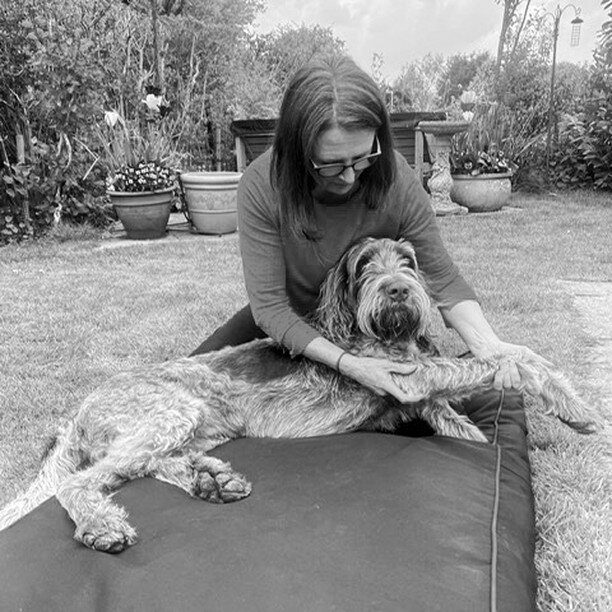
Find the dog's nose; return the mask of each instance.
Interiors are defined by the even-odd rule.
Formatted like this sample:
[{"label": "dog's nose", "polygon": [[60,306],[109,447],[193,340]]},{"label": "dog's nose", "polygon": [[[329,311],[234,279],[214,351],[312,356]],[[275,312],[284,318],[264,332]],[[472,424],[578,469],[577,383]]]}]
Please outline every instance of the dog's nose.
[{"label": "dog's nose", "polygon": [[391,299],[395,301],[401,301],[405,300],[408,296],[409,292],[409,287],[406,283],[399,280],[395,280],[388,283],[385,287],[385,292],[387,296]]}]

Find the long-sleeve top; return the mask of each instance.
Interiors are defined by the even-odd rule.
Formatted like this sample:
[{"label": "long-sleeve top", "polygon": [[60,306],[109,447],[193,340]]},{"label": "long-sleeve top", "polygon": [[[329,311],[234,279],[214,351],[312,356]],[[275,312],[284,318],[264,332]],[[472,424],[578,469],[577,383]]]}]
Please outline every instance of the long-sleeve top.
[{"label": "long-sleeve top", "polygon": [[321,285],[327,273],[338,261],[348,246],[363,237],[406,238],[413,244],[420,269],[438,306],[451,307],[462,300],[476,300],[475,293],[462,277],[444,247],[429,198],[420,181],[401,154],[396,152],[397,170],[395,180],[385,197],[387,204],[378,210],[367,209],[360,189],[347,200],[337,205],[315,200],[316,226],[322,230],[322,236],[315,240],[297,236],[283,228],[281,222],[281,195],[270,182],[271,149],[249,164],[238,187],[238,219],[240,247],[246,288],[255,322],[268,335],[288,348],[292,355],[301,354],[306,346],[320,334],[303,319],[315,310]]}]

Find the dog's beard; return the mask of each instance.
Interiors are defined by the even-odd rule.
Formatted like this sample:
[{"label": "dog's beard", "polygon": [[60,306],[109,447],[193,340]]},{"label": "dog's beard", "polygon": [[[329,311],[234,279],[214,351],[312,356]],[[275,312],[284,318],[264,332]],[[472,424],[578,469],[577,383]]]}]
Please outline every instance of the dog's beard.
[{"label": "dog's beard", "polygon": [[407,299],[401,302],[392,301],[379,291],[367,291],[368,295],[362,295],[357,314],[357,324],[361,332],[368,336],[377,338],[381,340],[394,342],[415,340],[427,332],[429,324],[429,316],[430,302],[425,292],[417,288]]},{"label": "dog's beard", "polygon": [[377,314],[370,322],[370,326],[375,336],[384,341],[390,341],[394,342],[403,341],[408,341],[416,338],[419,334],[422,327],[422,321],[421,312],[404,304],[398,304],[396,305],[386,306],[379,310]]}]

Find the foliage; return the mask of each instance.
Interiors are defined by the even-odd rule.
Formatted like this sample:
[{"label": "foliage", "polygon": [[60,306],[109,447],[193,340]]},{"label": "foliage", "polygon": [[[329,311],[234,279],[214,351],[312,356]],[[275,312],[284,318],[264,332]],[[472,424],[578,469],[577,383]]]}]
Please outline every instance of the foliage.
[{"label": "foliage", "polygon": [[[72,0],[3,0],[0,9],[0,243],[36,235],[63,219],[79,221],[87,218],[103,225],[109,218],[104,196],[105,176],[121,166],[156,160],[172,168],[233,169],[235,162],[230,124],[234,118],[276,117],[285,85],[295,69],[319,52],[344,51],[344,45],[330,29],[317,26],[284,26],[264,35],[253,35],[252,24],[263,7],[263,0]],[[543,172],[543,146],[548,114],[548,86],[550,71],[550,20],[540,21],[541,13],[526,11],[529,1],[503,0],[513,14],[506,25],[503,60],[498,74],[494,60],[481,53],[451,56],[430,55],[406,65],[392,87],[392,110],[434,110],[450,105],[467,87],[475,92],[480,104],[494,100],[508,110],[512,138],[505,132],[503,150],[522,167],[514,177],[520,183],[524,167]],[[557,183],[607,188],[609,85],[602,76],[587,76],[587,69],[558,65],[554,110],[562,119],[554,135],[559,144],[552,175]],[[154,85],[167,103],[163,121],[150,122],[143,102]],[[600,66],[611,65],[610,19],[601,29]],[[113,130],[102,122],[105,111],[119,115],[130,138],[119,144],[125,133],[120,124]],[[134,155],[120,157],[127,141]],[[602,0],[602,5],[611,10],[610,0]]]},{"label": "foliage", "polygon": [[469,128],[466,132],[455,135],[452,140],[451,155],[451,172],[459,174],[481,174],[515,172],[518,168],[513,158],[520,157],[522,152],[519,147],[524,145],[525,136],[521,134],[520,128],[515,121],[514,115],[504,104],[492,103],[478,103],[474,109],[474,114]]},{"label": "foliage", "polygon": [[310,26],[302,25],[297,27],[281,26],[269,33],[253,36],[235,57],[228,69],[228,79],[226,85],[226,96],[229,101],[226,110],[227,123],[234,119],[256,118],[261,119],[277,117],[283,93],[290,79],[296,70],[319,54],[340,53],[344,52],[344,43],[334,35],[331,29],[316,25]]},{"label": "foliage", "polygon": [[513,172],[515,165],[505,156],[504,152],[498,149],[496,144],[492,143],[487,150],[464,149],[457,153],[451,153],[450,161],[451,163],[451,172],[454,174],[462,174],[474,176],[482,174],[492,174],[509,173]]},{"label": "foliage", "polygon": [[174,186],[176,172],[168,166],[175,166],[180,158],[166,129],[165,118],[168,108],[164,99],[155,88],[150,88],[150,92],[143,101],[139,117],[129,125],[116,111],[106,111],[105,116],[106,130],[98,132],[104,152],[102,165],[106,170],[107,176],[106,189],[121,191],[150,191]]},{"label": "foliage", "polygon": [[470,85],[483,65],[492,63],[492,58],[488,52],[474,52],[468,55],[466,54],[456,54],[450,57],[447,61],[442,81],[440,82],[441,90],[438,92],[443,105],[446,106],[452,103],[453,99],[459,99],[464,91],[468,90]]},{"label": "foliage", "polygon": [[265,61],[270,72],[275,75],[275,79],[283,91],[293,74],[301,67],[317,55],[343,52],[345,48],[344,42],[335,36],[331,28],[325,28],[318,25],[302,25],[297,27],[280,26],[270,33],[255,37],[252,42],[256,57]]},{"label": "foliage", "polygon": [[67,140],[61,140],[56,149],[34,138],[25,159],[26,163],[4,163],[0,188],[0,244],[39,234],[53,224],[57,224],[62,218],[77,222],[86,220],[95,225],[104,226],[110,218],[110,211],[100,199],[103,191],[103,180],[101,176],[94,173],[80,180],[69,171],[71,163]]},{"label": "foliage", "polygon": [[596,189],[612,190],[612,68],[606,60],[604,48],[600,48],[595,58],[588,83],[588,91],[582,99],[580,112],[567,116],[561,127],[552,169],[555,180],[558,184],[572,186],[592,185]]},{"label": "foliage", "polygon": [[234,167],[233,138],[229,129],[232,117],[231,110],[234,99],[233,84],[234,72],[250,43],[249,26],[263,6],[261,0],[191,0],[181,15],[160,18],[160,36],[163,42],[164,54],[162,92],[169,101],[171,111],[167,122],[174,123],[172,139],[184,155],[182,162],[185,167],[227,168]]},{"label": "foliage", "polygon": [[440,93],[444,87],[444,76],[446,69],[446,60],[441,54],[429,54],[403,66],[399,77],[393,82],[392,87],[396,101],[396,111],[400,112],[406,110],[421,110],[425,111],[441,109],[442,101]]},{"label": "foliage", "polygon": [[[106,216],[104,204],[98,199],[104,190],[103,176],[93,165],[96,156],[89,146],[93,110],[102,98],[101,82],[109,81],[106,60],[114,43],[111,35],[114,16],[108,14],[104,3],[93,4],[78,0],[68,7],[60,0],[46,0],[43,4],[32,0],[9,0],[0,10],[0,28],[2,73],[8,76],[0,82],[0,98],[7,112],[1,115],[0,134],[3,144],[2,184],[4,188],[0,196],[0,233],[5,241],[39,233],[47,226],[63,217],[76,220],[89,217],[102,224]],[[24,144],[23,153],[17,150],[20,139]],[[21,189],[12,189],[17,184]]]},{"label": "foliage", "polygon": [[[123,117],[131,132],[135,149],[145,126],[141,101],[150,86],[163,82],[169,101],[168,115],[154,136],[150,129],[143,140],[164,150],[163,157],[177,159],[179,150],[187,161],[198,163],[222,157],[234,164],[224,88],[227,84],[227,65],[248,43],[246,29],[262,6],[260,0],[193,0],[186,2],[158,1],[157,27],[159,54],[155,53],[151,23],[151,3],[147,0],[120,1],[114,0],[76,0],[68,5],[61,0],[7,0],[0,8],[0,133],[1,143],[0,176],[0,235],[13,239],[42,232],[45,227],[63,218],[79,220],[90,215],[102,222],[107,218],[104,199],[104,174],[119,161],[108,157],[99,123],[109,109]],[[22,137],[26,147],[23,156],[18,155],[16,140]]]},{"label": "foliage", "polygon": [[[568,139],[565,134],[571,123],[583,112],[591,85],[588,67],[564,63],[557,64],[554,97],[552,102],[553,116],[553,146],[557,143],[552,174],[546,164],[546,146],[550,101],[551,44],[552,37],[550,20],[543,20],[543,13],[538,11],[528,15],[524,22],[511,24],[510,36],[514,42],[512,49],[512,61],[503,61],[499,75],[492,63],[483,62],[470,86],[480,101],[497,100],[500,109],[504,109],[501,125],[505,126],[502,142],[499,136],[494,139],[518,166],[513,178],[514,187],[531,188],[544,186],[550,176],[556,184],[570,184],[569,175],[573,174],[572,185],[593,185],[585,161],[580,161],[575,150],[567,147]],[[558,158],[564,148],[564,163],[563,178],[559,176],[561,166]],[[519,40],[512,32],[512,28],[522,27],[522,35]],[[573,138],[577,137],[577,131],[573,128]],[[576,163],[573,170],[569,159]]]},{"label": "foliage", "polygon": [[608,65],[612,65],[612,0],[601,0],[601,4],[608,12],[608,20],[603,23],[599,36],[601,52],[604,60]]}]

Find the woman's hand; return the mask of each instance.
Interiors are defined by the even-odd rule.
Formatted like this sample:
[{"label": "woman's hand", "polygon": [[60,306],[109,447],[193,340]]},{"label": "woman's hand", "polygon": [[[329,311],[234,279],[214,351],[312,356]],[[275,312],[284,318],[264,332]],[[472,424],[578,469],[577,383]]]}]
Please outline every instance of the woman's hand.
[{"label": "woman's hand", "polygon": [[420,401],[426,396],[422,393],[412,392],[407,392],[399,388],[393,379],[392,374],[411,375],[416,369],[415,364],[408,364],[370,357],[359,357],[348,353],[343,356],[339,365],[339,373],[351,378],[380,396],[390,395],[396,398],[402,404]]},{"label": "woman's hand", "polygon": [[495,389],[510,388],[521,388],[521,378],[516,364],[516,360],[533,360],[542,362],[550,367],[550,363],[527,347],[505,342],[500,339],[486,319],[478,302],[471,300],[465,300],[456,304],[451,308],[441,308],[441,312],[447,324],[457,331],[475,357],[485,359],[496,358],[500,360],[500,366],[494,380]]},{"label": "woman's hand", "polygon": [[471,350],[475,357],[480,358],[495,358],[499,360],[500,364],[494,380],[494,386],[497,390],[513,388],[517,389],[521,387],[521,377],[515,362],[525,360],[540,361],[551,367],[552,364],[526,346],[509,343],[499,340],[488,345],[479,350]]}]

